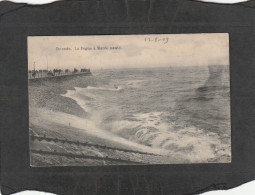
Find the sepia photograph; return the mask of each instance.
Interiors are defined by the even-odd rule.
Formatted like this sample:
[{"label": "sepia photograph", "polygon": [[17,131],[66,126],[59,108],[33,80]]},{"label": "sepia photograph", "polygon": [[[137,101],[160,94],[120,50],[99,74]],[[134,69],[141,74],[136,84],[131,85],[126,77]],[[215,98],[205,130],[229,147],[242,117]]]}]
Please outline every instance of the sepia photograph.
[{"label": "sepia photograph", "polygon": [[200,34],[154,34],[132,35],[62,36],[31,36],[27,37],[28,51],[28,79],[29,113],[30,166],[37,167],[62,166],[98,166],[123,165],[176,164],[205,163],[231,163],[231,127],[230,104],[230,84],[229,37],[228,33],[202,33]]}]

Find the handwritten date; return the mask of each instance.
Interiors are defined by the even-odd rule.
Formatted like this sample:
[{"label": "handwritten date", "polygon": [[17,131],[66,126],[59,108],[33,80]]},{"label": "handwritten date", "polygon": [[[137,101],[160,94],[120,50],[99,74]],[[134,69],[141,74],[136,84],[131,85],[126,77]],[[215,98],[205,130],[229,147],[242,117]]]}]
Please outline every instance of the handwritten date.
[{"label": "handwritten date", "polygon": [[146,37],[144,38],[145,42],[157,42],[165,44],[168,43],[169,38],[167,37],[162,38],[156,37]]}]

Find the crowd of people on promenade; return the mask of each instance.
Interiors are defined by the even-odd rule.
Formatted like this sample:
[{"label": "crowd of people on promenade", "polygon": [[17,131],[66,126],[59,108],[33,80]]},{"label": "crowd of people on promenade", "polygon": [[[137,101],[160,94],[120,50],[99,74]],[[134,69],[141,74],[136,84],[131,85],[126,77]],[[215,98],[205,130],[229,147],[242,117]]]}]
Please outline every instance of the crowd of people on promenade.
[{"label": "crowd of people on promenade", "polygon": [[47,77],[60,76],[72,74],[83,73],[90,73],[90,69],[88,68],[83,68],[79,70],[75,68],[74,68],[72,72],[70,69],[66,69],[62,70],[63,69],[44,70],[29,70],[28,73],[28,77],[29,79],[38,78]]}]

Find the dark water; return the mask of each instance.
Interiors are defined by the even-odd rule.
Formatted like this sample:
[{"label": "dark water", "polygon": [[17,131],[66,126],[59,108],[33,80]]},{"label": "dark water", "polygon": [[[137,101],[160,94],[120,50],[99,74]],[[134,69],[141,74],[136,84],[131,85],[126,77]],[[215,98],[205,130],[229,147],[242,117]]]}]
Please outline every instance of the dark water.
[{"label": "dark water", "polygon": [[93,71],[93,76],[95,80],[94,85],[86,88],[76,88],[67,92],[66,96],[75,99],[79,105],[89,113],[89,119],[98,129],[112,133],[127,140],[147,146],[167,150],[172,155],[179,156],[193,162],[202,162],[225,157],[229,159],[231,154],[230,137],[231,132],[230,123],[230,106],[229,71],[228,66],[215,66],[211,67],[156,68],[146,69],[118,69]]}]

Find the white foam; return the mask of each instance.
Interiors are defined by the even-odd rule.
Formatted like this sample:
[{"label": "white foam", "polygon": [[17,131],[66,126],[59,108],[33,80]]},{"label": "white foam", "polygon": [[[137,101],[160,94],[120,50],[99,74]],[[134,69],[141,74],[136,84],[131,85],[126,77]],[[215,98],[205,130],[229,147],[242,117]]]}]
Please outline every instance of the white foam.
[{"label": "white foam", "polygon": [[[230,148],[221,143],[220,138],[217,134],[213,133],[208,134],[202,130],[194,127],[186,127],[177,131],[174,127],[174,123],[166,122],[161,119],[167,114],[163,112],[158,112],[140,113],[129,116],[126,120],[118,119],[101,124],[103,118],[102,114],[113,113],[112,111],[101,110],[98,112],[90,108],[82,97],[85,95],[98,100],[99,97],[89,91],[93,90],[109,90],[106,88],[100,88],[91,87],[87,88],[75,88],[75,90],[69,90],[64,96],[74,99],[85,111],[90,112],[92,117],[90,119],[72,118],[76,125],[75,127],[83,129],[96,136],[99,136],[110,141],[127,145],[143,151],[161,153],[161,152],[171,154],[173,156],[177,155],[192,162],[202,162],[214,158],[218,155],[223,155],[225,154],[230,155]],[[220,145],[221,149],[217,149],[216,145]],[[126,139],[117,135],[119,135],[126,137]],[[144,145],[150,145],[153,147],[148,147]],[[92,132],[88,129],[94,130]],[[131,141],[127,139],[133,139]]]},{"label": "white foam", "polygon": [[62,96],[75,100],[78,105],[82,107],[80,108],[83,108],[85,112],[91,112],[91,108],[88,106],[87,105],[85,101],[83,100],[85,99],[83,99],[78,96],[77,97],[77,92],[78,92],[84,89],[82,88],[75,87],[75,90],[67,90],[66,94],[63,94]]},{"label": "white foam", "polygon": [[113,86],[101,87],[95,87],[89,86],[86,88],[84,89],[87,90],[85,89],[90,90],[98,90],[113,91],[119,91],[123,88],[121,86],[117,86],[116,84],[116,88],[113,84]]},{"label": "white foam", "polygon": [[40,119],[43,120],[67,126],[69,126],[69,121],[71,124],[71,126],[77,128],[82,129],[87,133],[94,136],[104,139],[110,142],[118,143],[121,145],[125,145],[130,147],[136,150],[152,153],[159,154],[166,154],[166,151],[159,149],[148,147],[131,141],[118,136],[109,132],[98,129],[93,121],[93,120],[97,120],[95,119],[91,120],[64,113],[60,112],[51,111],[45,110],[40,110]]},{"label": "white foam", "polygon": [[[144,113],[136,114],[128,118],[135,118],[136,120],[129,121],[125,120],[117,121],[113,122],[112,127],[115,131],[113,132],[119,133],[123,130],[130,129],[130,133],[135,129],[137,130],[134,134],[137,141],[141,143],[152,145],[153,148],[160,148],[164,150],[168,150],[172,157],[178,155],[185,159],[186,159],[192,162],[203,162],[221,155],[230,155],[230,147],[226,144],[221,143],[220,137],[215,133],[211,132],[207,133],[200,129],[193,127],[187,127],[180,130],[174,130],[173,124],[164,122],[162,120],[162,116],[165,114],[161,112],[152,112],[148,113]],[[216,145],[221,146],[219,150]]]}]

